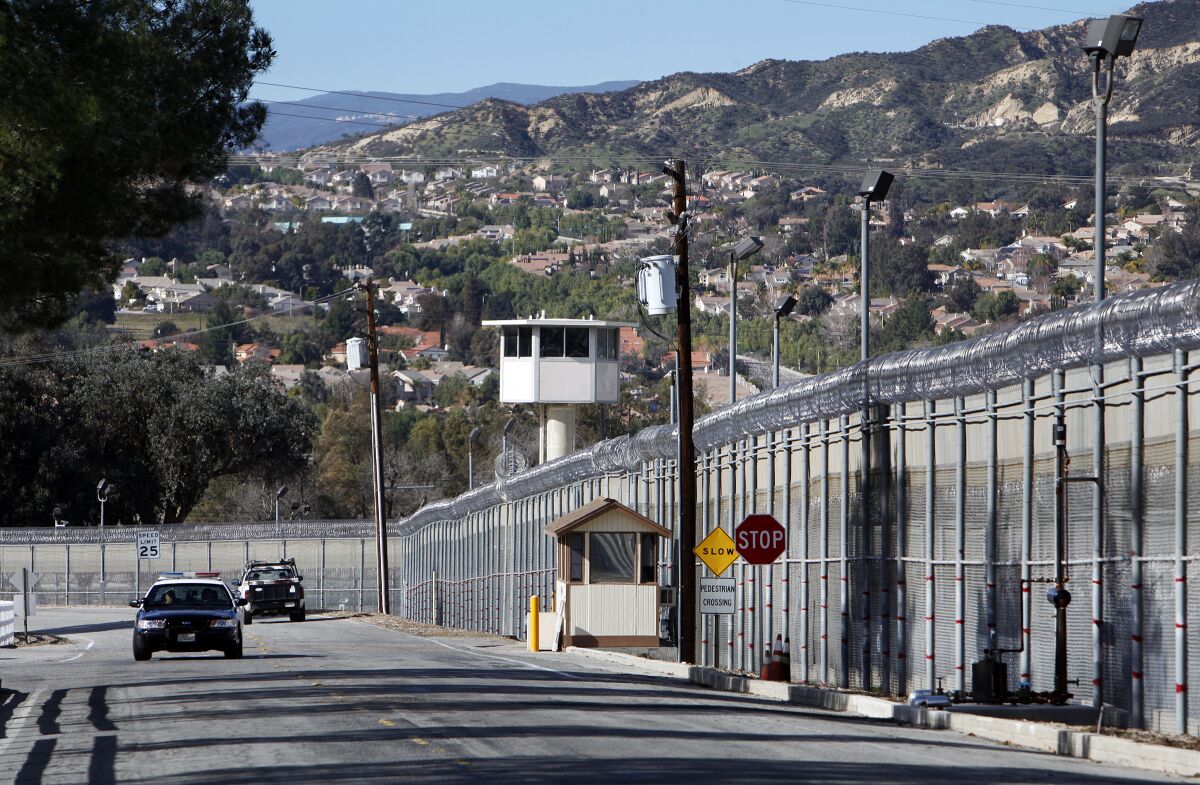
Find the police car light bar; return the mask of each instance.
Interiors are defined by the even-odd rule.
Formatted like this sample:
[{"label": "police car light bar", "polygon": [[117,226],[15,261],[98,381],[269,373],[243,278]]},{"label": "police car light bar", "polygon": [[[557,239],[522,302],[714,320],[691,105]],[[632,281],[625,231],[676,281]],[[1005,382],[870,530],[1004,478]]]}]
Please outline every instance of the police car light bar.
[{"label": "police car light bar", "polygon": [[217,571],[197,571],[193,572],[169,571],[159,572],[158,580],[181,578],[219,578],[221,572]]}]

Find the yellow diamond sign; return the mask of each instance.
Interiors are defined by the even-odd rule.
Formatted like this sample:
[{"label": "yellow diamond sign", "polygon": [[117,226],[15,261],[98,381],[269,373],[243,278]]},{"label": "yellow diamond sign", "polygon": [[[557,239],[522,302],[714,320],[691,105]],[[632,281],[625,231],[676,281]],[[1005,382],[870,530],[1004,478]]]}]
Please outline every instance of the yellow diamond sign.
[{"label": "yellow diamond sign", "polygon": [[715,576],[720,576],[738,557],[734,542],[722,528],[717,527],[698,545],[694,548],[694,552]]}]

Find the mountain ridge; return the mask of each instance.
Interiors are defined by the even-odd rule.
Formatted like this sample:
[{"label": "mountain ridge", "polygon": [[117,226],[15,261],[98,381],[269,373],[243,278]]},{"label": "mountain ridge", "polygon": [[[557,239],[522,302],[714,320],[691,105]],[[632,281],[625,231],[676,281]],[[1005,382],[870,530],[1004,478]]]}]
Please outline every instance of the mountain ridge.
[{"label": "mountain ridge", "polygon": [[[960,37],[938,39],[910,52],[849,53],[821,61],[764,60],[732,73],[682,72],[604,94],[562,94],[528,107],[492,97],[462,110],[435,115],[399,128],[320,148],[318,154],[466,156],[475,155],[547,156],[588,155],[598,160],[672,155],[693,158],[738,156],[765,161],[802,159],[816,163],[888,159],[919,166],[965,167],[1003,158],[1012,168],[1076,174],[1089,172],[1093,121],[1089,67],[1082,46],[1087,19],[1023,33],[997,24]],[[1200,0],[1166,0],[1138,5],[1131,11],[1146,18],[1134,57],[1120,60],[1110,116],[1113,166],[1142,162],[1175,167],[1195,164],[1200,133]]]}]

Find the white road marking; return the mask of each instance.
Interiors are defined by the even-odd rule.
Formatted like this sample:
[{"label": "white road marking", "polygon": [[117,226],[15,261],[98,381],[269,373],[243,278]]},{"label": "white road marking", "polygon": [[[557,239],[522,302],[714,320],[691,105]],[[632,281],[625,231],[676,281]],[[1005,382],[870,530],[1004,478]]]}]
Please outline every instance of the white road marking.
[{"label": "white road marking", "polygon": [[58,663],[64,663],[76,660],[82,657],[87,651],[92,649],[95,645],[95,641],[84,637],[80,636],[81,639],[88,642],[84,650],[71,657],[61,660],[55,661]]},{"label": "white road marking", "polygon": [[40,688],[27,697],[20,708],[15,711],[10,725],[6,730],[6,737],[0,740],[0,754],[2,754],[18,735],[36,706],[40,704],[39,700],[46,688]]},{"label": "white road marking", "polygon": [[432,638],[413,635],[413,637],[459,652],[485,658],[500,660],[556,674],[571,679],[580,679],[581,677],[543,666],[507,657],[497,655],[481,653],[477,651],[455,647]]}]

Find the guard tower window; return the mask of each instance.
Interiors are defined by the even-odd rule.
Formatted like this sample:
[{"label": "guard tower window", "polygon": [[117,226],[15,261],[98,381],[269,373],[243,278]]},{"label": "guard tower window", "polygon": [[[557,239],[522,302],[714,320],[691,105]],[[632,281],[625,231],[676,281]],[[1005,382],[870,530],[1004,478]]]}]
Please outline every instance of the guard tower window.
[{"label": "guard tower window", "polygon": [[618,359],[619,337],[619,331],[616,329],[599,329],[597,332],[597,359],[614,360]]},{"label": "guard tower window", "polygon": [[579,533],[577,534],[568,534],[567,541],[570,556],[569,563],[569,582],[582,582],[584,577],[584,534]]},{"label": "guard tower window", "polygon": [[505,326],[503,329],[504,357],[532,357],[532,327]]},{"label": "guard tower window", "polygon": [[566,336],[565,345],[565,356],[572,358],[581,358],[586,359],[590,357],[589,342],[589,328],[569,327],[565,329]]},{"label": "guard tower window", "polygon": [[651,533],[641,533],[640,538],[640,568],[639,583],[656,583],[656,548],[658,535]]},{"label": "guard tower window", "polygon": [[634,583],[636,575],[634,569],[635,565],[636,534],[632,533],[604,532],[590,532],[590,583]]},{"label": "guard tower window", "polygon": [[540,358],[564,357],[564,327],[540,327]]}]

